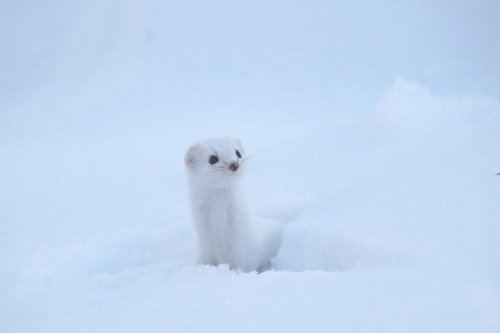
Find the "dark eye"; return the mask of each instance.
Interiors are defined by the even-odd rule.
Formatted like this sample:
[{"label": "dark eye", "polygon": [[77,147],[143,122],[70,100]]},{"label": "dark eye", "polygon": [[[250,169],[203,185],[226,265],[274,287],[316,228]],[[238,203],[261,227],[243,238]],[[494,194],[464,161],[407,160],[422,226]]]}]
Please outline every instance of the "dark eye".
[{"label": "dark eye", "polygon": [[219,160],[219,158],[215,155],[211,155],[209,158],[209,162],[211,165],[216,164]]},{"label": "dark eye", "polygon": [[235,151],[238,158],[241,158],[242,156],[240,152],[238,151],[240,150],[237,150]]}]

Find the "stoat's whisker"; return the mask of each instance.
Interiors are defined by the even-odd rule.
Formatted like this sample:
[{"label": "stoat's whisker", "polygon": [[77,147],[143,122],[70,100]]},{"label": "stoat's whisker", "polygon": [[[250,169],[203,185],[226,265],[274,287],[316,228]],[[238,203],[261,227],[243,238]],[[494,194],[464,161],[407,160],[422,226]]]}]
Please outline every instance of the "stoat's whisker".
[{"label": "stoat's whisker", "polygon": [[199,171],[195,171],[195,174],[202,175],[216,174],[220,174],[228,171],[228,170],[224,168],[225,169],[220,168],[222,169],[209,170]]}]

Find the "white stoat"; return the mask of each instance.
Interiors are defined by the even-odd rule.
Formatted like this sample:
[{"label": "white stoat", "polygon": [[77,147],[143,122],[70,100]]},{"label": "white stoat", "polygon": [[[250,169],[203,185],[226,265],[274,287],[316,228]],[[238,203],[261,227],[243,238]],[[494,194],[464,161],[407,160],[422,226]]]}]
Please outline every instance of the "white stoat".
[{"label": "white stoat", "polygon": [[199,263],[212,265],[227,264],[233,269],[239,269],[245,272],[253,271],[259,268],[260,256],[258,246],[250,220],[238,191],[238,183],[242,172],[245,168],[245,152],[238,138],[221,138],[202,141],[190,147],[185,157],[185,161],[187,168],[191,199],[192,216],[196,228],[198,239],[198,257]]}]

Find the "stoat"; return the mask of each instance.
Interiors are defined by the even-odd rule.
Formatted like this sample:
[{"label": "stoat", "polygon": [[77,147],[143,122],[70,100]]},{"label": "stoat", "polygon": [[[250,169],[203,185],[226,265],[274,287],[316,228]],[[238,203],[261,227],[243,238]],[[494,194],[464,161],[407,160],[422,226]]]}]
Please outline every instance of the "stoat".
[{"label": "stoat", "polygon": [[197,231],[198,245],[198,263],[210,265],[227,264],[233,269],[237,269],[247,272],[259,269],[261,264],[258,246],[251,223],[238,189],[241,176],[245,168],[246,155],[240,141],[236,138],[221,138],[202,141],[190,147],[185,156],[191,200],[192,218]]}]

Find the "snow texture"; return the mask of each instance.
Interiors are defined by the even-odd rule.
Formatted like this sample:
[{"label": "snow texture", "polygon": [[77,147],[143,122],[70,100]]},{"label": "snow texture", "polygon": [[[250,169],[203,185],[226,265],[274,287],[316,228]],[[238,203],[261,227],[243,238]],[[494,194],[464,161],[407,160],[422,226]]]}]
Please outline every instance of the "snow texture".
[{"label": "snow texture", "polygon": [[[500,332],[500,175],[500,54],[498,40],[500,6],[495,1],[453,2],[443,1],[399,2],[281,1],[167,2],[156,1],[67,2],[52,0],[37,4],[4,0],[0,6],[0,269],[0,333],[39,332]],[[235,272],[224,266],[196,266],[196,236],[190,218],[183,157],[188,147],[201,138],[238,135],[250,157],[242,188],[251,210],[271,227],[284,224],[281,234],[272,241],[282,242],[269,270],[259,274]]]}]

